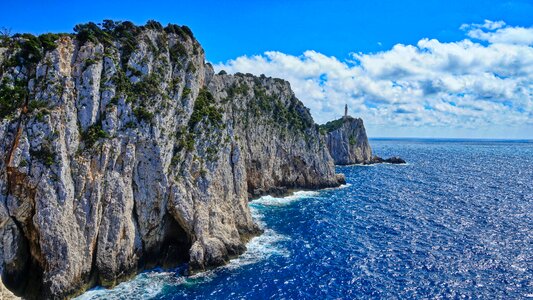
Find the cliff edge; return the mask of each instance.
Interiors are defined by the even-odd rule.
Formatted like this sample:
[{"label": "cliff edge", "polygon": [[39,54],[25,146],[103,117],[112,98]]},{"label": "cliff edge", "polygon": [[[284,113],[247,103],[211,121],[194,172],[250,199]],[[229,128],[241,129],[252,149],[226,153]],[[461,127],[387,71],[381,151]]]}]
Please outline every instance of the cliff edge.
[{"label": "cliff edge", "polygon": [[407,162],[399,157],[391,157],[386,159],[373,155],[363,122],[362,118],[354,118],[348,115],[346,106],[344,117],[327,123],[320,126],[320,130],[326,139],[328,149],[336,165],[367,164],[389,163],[394,164],[404,164]]},{"label": "cliff edge", "polygon": [[342,118],[334,121],[332,121],[320,126],[321,131],[325,134],[328,149],[336,165],[345,165],[369,163],[372,159],[372,150],[370,146],[364,125],[362,119],[349,116],[346,116]]},{"label": "cliff edge", "polygon": [[334,164],[323,139],[307,108],[297,99],[286,81],[262,76],[216,74],[205,60],[204,52],[188,27],[173,25],[164,26],[151,20],[144,26],[106,20],[101,24],[89,23],[75,26],[75,34],[17,35],[0,39],[0,200],[0,268],[3,283],[12,291],[27,298],[63,298],[75,295],[95,285],[112,286],[146,268],[188,263],[190,273],[223,264],[232,257],[244,253],[246,241],[261,231],[251,218],[248,202],[250,196],[292,188],[318,188],[338,186],[343,177],[335,174]]}]

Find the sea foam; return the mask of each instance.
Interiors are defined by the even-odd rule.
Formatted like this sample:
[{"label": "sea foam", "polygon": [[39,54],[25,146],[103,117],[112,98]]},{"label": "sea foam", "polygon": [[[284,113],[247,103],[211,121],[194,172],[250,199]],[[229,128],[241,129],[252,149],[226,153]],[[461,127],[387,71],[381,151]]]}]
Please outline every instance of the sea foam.
[{"label": "sea foam", "polygon": [[[182,285],[195,285],[209,282],[219,274],[222,270],[232,270],[240,268],[247,265],[254,264],[267,259],[273,256],[281,256],[288,257],[289,253],[286,249],[278,245],[279,242],[290,240],[288,237],[278,233],[271,229],[267,228],[263,220],[264,216],[258,207],[250,206],[253,220],[261,226],[265,232],[261,235],[253,238],[247,243],[247,251],[240,256],[232,260],[227,264],[221,267],[187,277],[179,274],[177,270],[165,271],[161,269],[156,269],[144,272],[138,275],[133,279],[129,281],[121,283],[112,289],[107,289],[100,287],[93,288],[75,299],[78,300],[92,300],[109,299],[113,300],[132,299],[146,299],[155,297],[163,292],[165,288]],[[290,201],[315,195],[315,192],[296,192],[293,196],[286,197]],[[263,203],[269,203],[268,200]]]},{"label": "sea foam", "polygon": [[284,197],[276,197],[268,195],[254,200],[250,203],[257,205],[270,206],[285,206],[297,201],[302,200],[308,198],[316,197],[320,194],[316,191],[297,191],[291,195]]}]

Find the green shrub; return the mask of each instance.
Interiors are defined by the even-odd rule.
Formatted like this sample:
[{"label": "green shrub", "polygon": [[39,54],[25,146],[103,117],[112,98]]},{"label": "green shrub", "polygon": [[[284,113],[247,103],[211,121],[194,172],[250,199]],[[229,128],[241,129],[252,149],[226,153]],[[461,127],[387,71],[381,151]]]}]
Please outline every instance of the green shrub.
[{"label": "green shrub", "polygon": [[336,120],[327,122],[326,124],[320,125],[320,132],[323,133],[328,133],[336,130],[342,127],[343,123],[344,123],[344,119],[341,118]]},{"label": "green shrub", "polygon": [[9,115],[13,114],[16,110],[18,108],[24,103],[25,99],[28,95],[28,93],[25,82],[21,80],[17,80],[14,84],[10,84],[10,81],[5,77],[0,84],[0,119],[3,119]]},{"label": "green shrub", "polygon": [[121,23],[121,22],[114,21],[112,20],[106,19],[101,23],[99,24],[105,32],[112,33],[116,29],[117,25]]},{"label": "green shrub", "polygon": [[184,149],[189,152],[194,150],[194,141],[195,137],[194,133],[188,132],[186,132],[186,128],[180,128],[177,133],[179,140],[178,140],[176,152],[180,151]]},{"label": "green shrub", "polygon": [[349,143],[352,147],[353,146],[356,144],[356,141],[353,135],[349,137]]},{"label": "green shrub", "polygon": [[29,112],[31,112],[38,109],[42,108],[47,107],[47,102],[43,100],[33,100],[29,102],[28,107]]},{"label": "green shrub", "polygon": [[113,46],[113,40],[119,40],[121,47],[121,64],[124,68],[127,64],[132,53],[135,49],[137,45],[136,39],[137,35],[141,32],[141,28],[128,21],[123,22],[119,21],[105,20],[100,24],[98,25],[94,23],[79,24],[74,27],[74,31],[76,32],[76,37],[81,44],[83,44],[88,41],[95,43],[99,42],[107,46]]},{"label": "green shrub", "polygon": [[128,66],[127,69],[131,74],[132,75],[136,77],[140,77],[139,78],[143,76],[143,73],[140,71],[130,66]]},{"label": "green shrub", "polygon": [[248,93],[249,89],[249,87],[245,84],[243,83],[239,84],[235,83],[229,87],[227,92],[229,97],[232,98],[237,95],[245,95]]},{"label": "green shrub", "polygon": [[113,96],[115,97],[112,97],[109,103],[109,104],[114,105],[118,105],[119,97],[117,96]]},{"label": "green shrub", "polygon": [[182,99],[185,99],[190,93],[191,95],[191,89],[186,87],[183,90],[182,95]]},{"label": "green shrub", "polygon": [[44,121],[44,117],[49,114],[49,111],[47,110],[42,110],[36,113],[38,114],[35,115],[35,119],[40,122],[43,122]]},{"label": "green shrub", "polygon": [[124,126],[124,128],[129,129],[135,128],[136,127],[135,122],[131,121],[127,122]]},{"label": "green shrub", "polygon": [[42,45],[40,39],[31,34],[17,34],[12,37],[17,38],[16,43],[20,51],[16,55],[14,59],[15,65],[24,65],[29,68],[31,67],[35,67],[37,63],[41,60],[43,56],[42,49]]},{"label": "green shrub", "polygon": [[188,125],[191,130],[205,117],[211,124],[216,126],[220,126],[222,122],[222,115],[218,109],[214,105],[214,98],[210,92],[206,88],[202,88],[199,93],[198,97],[196,99],[193,107],[193,111],[189,120]]},{"label": "green shrub", "polygon": [[192,62],[190,62],[187,67],[187,68],[186,72],[189,73],[194,73],[196,72],[196,68]]},{"label": "green shrub", "polygon": [[175,156],[174,154],[171,160],[171,166],[176,166],[179,162],[181,158],[179,154],[175,154]]},{"label": "green shrub", "polygon": [[100,42],[105,45],[112,45],[112,36],[107,32],[103,30],[96,24],[91,22],[84,24],[77,24],[73,29],[76,34],[76,38],[81,44],[85,44],[88,40],[95,44]]},{"label": "green shrub", "polygon": [[45,166],[50,166],[54,163],[56,155],[48,148],[42,145],[40,150],[30,150],[30,155],[36,159],[42,162]]},{"label": "green shrub", "polygon": [[131,22],[125,21],[126,22],[121,22],[117,24],[113,32],[114,37],[120,41],[121,47],[121,64],[124,69],[127,65],[132,53],[136,49],[137,45],[136,38],[140,32],[140,29]]},{"label": "green shrub", "polygon": [[89,59],[91,58],[85,60],[85,65],[84,70],[90,66],[98,63],[99,62],[95,59]]},{"label": "green shrub", "polygon": [[116,74],[113,76],[112,81],[115,86],[116,95],[118,96],[121,95],[125,97],[127,97],[126,101],[131,101],[130,97],[132,88],[132,84],[130,80],[122,70],[117,70]]},{"label": "green shrub", "polygon": [[185,144],[185,149],[190,152],[194,150],[194,134],[188,133],[186,137]]},{"label": "green shrub", "polygon": [[164,31],[168,34],[176,34],[183,38],[187,37],[186,36],[186,34],[180,26],[175,24],[168,24],[164,29]]},{"label": "green shrub", "polygon": [[133,108],[133,112],[136,117],[139,121],[151,122],[153,118],[154,114],[148,111],[146,108],[142,107],[138,107],[134,109]]},{"label": "green shrub", "polygon": [[210,146],[206,148],[207,160],[210,161],[216,161],[218,157],[217,154],[219,149],[215,146]]},{"label": "green shrub", "polygon": [[59,34],[47,33],[48,34],[43,34],[38,37],[41,43],[44,50],[47,51],[52,51],[57,47],[56,42],[59,38],[60,36]]},{"label": "green shrub", "polygon": [[192,39],[194,39],[194,36],[190,28],[184,25],[182,26],[181,27],[181,28],[183,31],[184,32]]},{"label": "green shrub", "polygon": [[162,25],[158,22],[153,20],[148,20],[145,26],[146,28],[158,31],[162,31],[163,29]]},{"label": "green shrub", "polygon": [[28,164],[28,162],[24,159],[22,159],[19,164],[19,167],[26,167]]},{"label": "green shrub", "polygon": [[82,139],[84,142],[86,146],[86,148],[91,148],[99,139],[108,137],[108,135],[102,128],[100,124],[92,124],[86,131],[82,133]]},{"label": "green shrub", "polygon": [[171,61],[176,61],[182,57],[185,57],[187,54],[187,50],[184,45],[179,42],[175,42],[177,43],[170,47],[169,52]]},{"label": "green shrub", "polygon": [[308,113],[304,112],[305,107],[294,97],[290,99],[290,101],[287,105],[274,95],[268,95],[265,89],[256,85],[254,88],[254,100],[249,104],[249,109],[256,115],[272,114],[272,118],[276,124],[283,124],[287,127],[302,131],[315,125],[314,122]]},{"label": "green shrub", "polygon": [[142,99],[146,99],[152,97],[161,93],[160,86],[160,79],[158,75],[154,73],[146,76],[132,86],[132,93],[136,96]]}]

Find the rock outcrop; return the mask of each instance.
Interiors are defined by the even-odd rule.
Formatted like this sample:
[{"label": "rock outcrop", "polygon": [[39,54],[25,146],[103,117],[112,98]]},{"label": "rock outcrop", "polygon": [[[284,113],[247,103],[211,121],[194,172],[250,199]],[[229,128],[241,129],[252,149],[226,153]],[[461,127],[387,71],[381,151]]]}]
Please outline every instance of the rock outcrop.
[{"label": "rock outcrop", "polygon": [[354,118],[347,115],[347,105],[345,111],[345,117],[332,121],[320,126],[320,131],[325,135],[327,143],[327,147],[336,165],[367,164],[389,163],[394,164],[405,164],[406,161],[397,156],[385,159],[378,156],[373,155],[371,149],[363,122],[362,118]]},{"label": "rock outcrop", "polygon": [[106,22],[100,26],[91,23],[75,27],[77,34],[31,36],[18,35],[0,40],[0,188],[0,268],[4,284],[16,294],[31,298],[62,298],[77,294],[94,285],[111,286],[145,268],[187,262],[192,272],[220,265],[244,251],[246,241],[261,231],[251,218],[248,202],[250,196],[293,188],[317,188],[337,186],[343,178],[335,173],[334,164],[316,125],[308,111],[291,90],[288,82],[263,76],[214,74],[212,67],[205,62],[204,52],[187,27],[172,25],[163,28],[159,23],[151,21],[144,26],[136,26],[129,22]]},{"label": "rock outcrop", "polygon": [[361,164],[370,162],[372,159],[372,150],[370,146],[364,125],[362,119],[349,116],[342,117],[343,118],[333,121],[321,126],[322,132],[326,134],[327,146],[331,155],[334,160],[335,164],[340,165]]},{"label": "rock outcrop", "polygon": [[406,164],[406,162],[405,160],[401,158],[396,156],[385,159],[382,158],[378,156],[374,156],[371,161],[366,164],[370,164],[382,163],[397,164]]}]

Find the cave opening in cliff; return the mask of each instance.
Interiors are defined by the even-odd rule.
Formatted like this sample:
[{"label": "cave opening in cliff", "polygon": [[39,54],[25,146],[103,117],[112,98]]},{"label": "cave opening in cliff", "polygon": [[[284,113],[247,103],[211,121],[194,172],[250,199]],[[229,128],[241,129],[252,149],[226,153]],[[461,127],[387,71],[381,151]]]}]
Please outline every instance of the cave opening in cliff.
[{"label": "cave opening in cliff", "polygon": [[37,299],[37,297],[42,291],[42,278],[43,270],[37,260],[32,255],[30,247],[30,243],[27,237],[23,233],[22,225],[17,220],[13,218],[12,237],[16,237],[13,241],[17,244],[16,251],[17,252],[16,259],[12,264],[3,264],[2,281],[8,289],[16,295],[29,299]]},{"label": "cave opening in cliff", "polygon": [[162,243],[157,251],[148,251],[142,263],[144,268],[148,268],[154,266],[160,266],[166,268],[172,268],[188,262],[189,260],[189,251],[192,244],[190,238],[182,227],[170,214],[166,214],[163,220],[163,227],[162,225],[163,234]]}]

